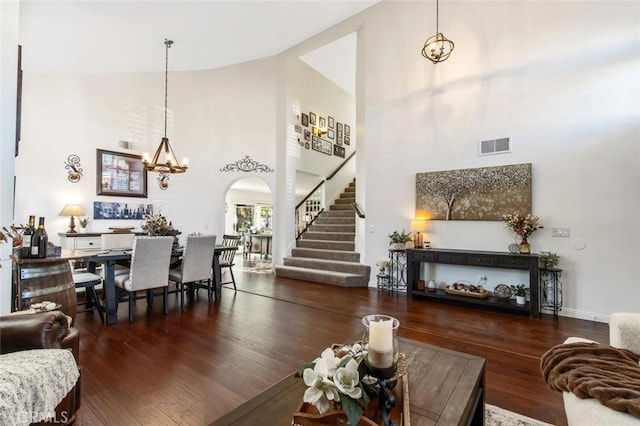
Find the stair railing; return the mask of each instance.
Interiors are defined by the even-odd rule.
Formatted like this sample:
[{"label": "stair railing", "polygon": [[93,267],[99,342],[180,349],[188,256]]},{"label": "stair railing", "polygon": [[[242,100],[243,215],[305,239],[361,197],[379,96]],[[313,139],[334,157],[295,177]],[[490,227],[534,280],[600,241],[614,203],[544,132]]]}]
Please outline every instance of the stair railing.
[{"label": "stair railing", "polygon": [[365,217],[365,215],[361,210],[358,204],[355,201],[351,203],[352,207],[358,216],[359,218],[364,219]]},{"label": "stair railing", "polygon": [[330,180],[355,156],[356,152],[354,151],[325,179],[320,182],[296,205],[295,212],[296,239],[298,239],[313,223],[319,214],[325,209],[324,202],[324,187],[326,182]]}]

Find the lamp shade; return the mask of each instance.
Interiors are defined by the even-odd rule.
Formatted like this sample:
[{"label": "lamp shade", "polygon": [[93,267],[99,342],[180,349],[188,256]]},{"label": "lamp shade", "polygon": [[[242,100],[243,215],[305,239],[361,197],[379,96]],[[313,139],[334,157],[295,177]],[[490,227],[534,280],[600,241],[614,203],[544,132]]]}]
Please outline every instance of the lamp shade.
[{"label": "lamp shade", "polygon": [[71,204],[69,204],[64,206],[59,215],[62,216],[82,216],[85,214],[84,213],[81,207],[77,205]]}]

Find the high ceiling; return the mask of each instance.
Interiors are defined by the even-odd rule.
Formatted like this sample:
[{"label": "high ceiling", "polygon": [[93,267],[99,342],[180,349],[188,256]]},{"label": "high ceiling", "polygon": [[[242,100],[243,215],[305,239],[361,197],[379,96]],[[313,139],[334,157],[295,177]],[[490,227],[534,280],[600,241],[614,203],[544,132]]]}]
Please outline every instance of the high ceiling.
[{"label": "high ceiling", "polygon": [[378,0],[326,0],[256,1],[246,0],[224,1],[206,0],[194,1],[176,0],[172,1],[160,0],[125,1],[107,0],[22,0],[20,8],[20,42],[23,47],[23,69],[29,73],[106,73],[164,71],[164,38],[175,40],[169,58],[169,70],[195,70],[210,69],[275,55],[380,1]]}]

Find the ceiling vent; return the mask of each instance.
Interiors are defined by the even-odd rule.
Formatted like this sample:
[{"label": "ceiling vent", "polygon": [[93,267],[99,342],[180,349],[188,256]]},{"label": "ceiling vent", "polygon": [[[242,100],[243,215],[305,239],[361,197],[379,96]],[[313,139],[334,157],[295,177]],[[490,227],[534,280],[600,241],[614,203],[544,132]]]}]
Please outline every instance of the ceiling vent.
[{"label": "ceiling vent", "polygon": [[479,155],[488,155],[506,153],[511,152],[511,145],[510,136],[505,138],[494,139],[481,141],[479,143]]}]

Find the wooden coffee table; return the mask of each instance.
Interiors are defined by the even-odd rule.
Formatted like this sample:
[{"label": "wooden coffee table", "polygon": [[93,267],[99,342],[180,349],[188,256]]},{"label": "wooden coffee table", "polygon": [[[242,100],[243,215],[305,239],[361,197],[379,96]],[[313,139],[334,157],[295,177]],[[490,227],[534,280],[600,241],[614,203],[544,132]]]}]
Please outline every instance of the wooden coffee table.
[{"label": "wooden coffee table", "polygon": [[[416,425],[484,425],[484,373],[485,359],[406,339],[399,338],[400,351],[406,355],[408,363],[410,414],[410,423]],[[292,416],[301,400],[306,388],[301,378],[295,376],[295,372],[212,423],[217,426],[228,425],[252,425],[264,424],[267,418],[270,425],[291,425]]]}]

